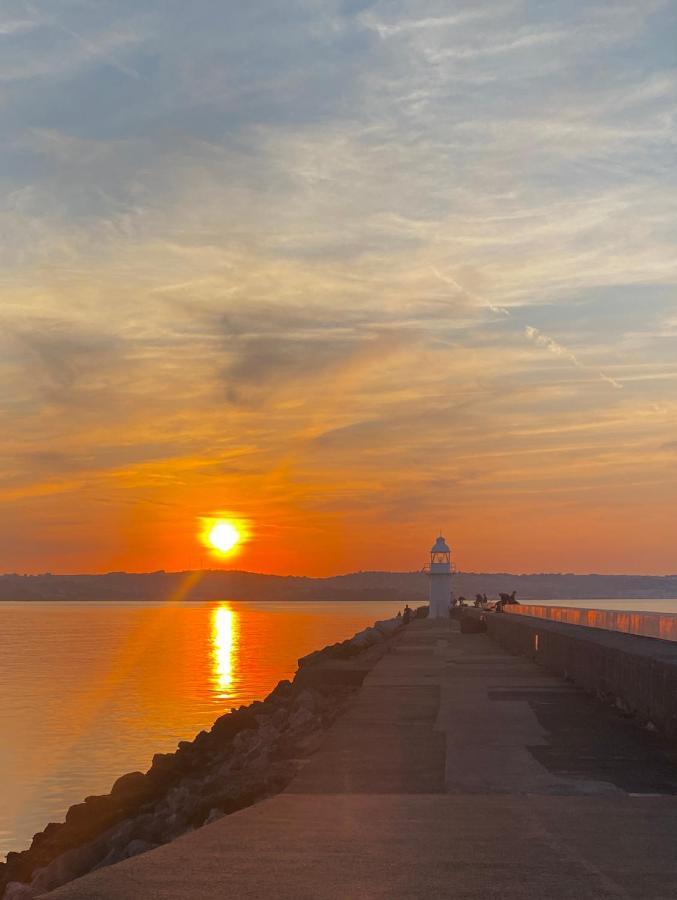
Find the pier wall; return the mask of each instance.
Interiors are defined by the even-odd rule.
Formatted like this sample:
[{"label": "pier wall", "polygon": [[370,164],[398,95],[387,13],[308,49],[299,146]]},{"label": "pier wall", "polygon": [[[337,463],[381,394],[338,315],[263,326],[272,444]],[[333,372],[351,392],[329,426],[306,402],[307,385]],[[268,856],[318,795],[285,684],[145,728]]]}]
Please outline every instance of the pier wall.
[{"label": "pier wall", "polygon": [[649,723],[672,740],[677,740],[677,644],[664,640],[542,620],[525,615],[485,614],[473,610],[466,613],[474,619],[484,617],[489,635],[503,647],[532,659],[550,673],[566,677],[597,697],[612,702],[624,712],[636,716],[644,725]]},{"label": "pier wall", "polygon": [[614,610],[546,605],[519,604],[505,607],[503,611],[510,615],[527,616],[569,624],[620,632],[667,640],[677,641],[677,615],[660,613],[654,611]]}]

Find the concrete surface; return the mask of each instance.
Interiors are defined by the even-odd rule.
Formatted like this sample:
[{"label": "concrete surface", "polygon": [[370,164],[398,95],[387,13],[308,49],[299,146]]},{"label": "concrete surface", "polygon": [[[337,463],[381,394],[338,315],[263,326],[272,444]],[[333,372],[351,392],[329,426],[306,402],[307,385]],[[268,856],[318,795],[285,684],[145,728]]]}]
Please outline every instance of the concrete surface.
[{"label": "concrete surface", "polygon": [[[564,675],[590,692],[610,696],[645,721],[649,721],[677,743],[677,642],[537,618],[528,615],[487,613],[485,619],[490,636],[507,649],[535,660],[553,675]],[[482,614],[476,610],[469,610],[464,614],[477,618]]]},{"label": "concrete surface", "polygon": [[590,898],[674,899],[677,894],[677,770],[658,739],[527,660],[501,650],[484,635],[460,635],[454,622],[414,622],[371,672],[347,713],[334,724],[321,748],[283,794],[218,821],[159,849],[87,876],[48,895],[53,900],[177,900],[185,898],[279,898],[293,900],[341,898],[485,898],[507,900],[586,900]]}]

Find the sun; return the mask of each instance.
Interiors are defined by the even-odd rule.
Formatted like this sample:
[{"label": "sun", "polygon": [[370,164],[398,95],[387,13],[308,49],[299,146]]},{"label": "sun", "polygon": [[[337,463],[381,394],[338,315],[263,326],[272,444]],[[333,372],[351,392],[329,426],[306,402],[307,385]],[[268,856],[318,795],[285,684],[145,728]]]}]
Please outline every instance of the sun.
[{"label": "sun", "polygon": [[232,558],[238,554],[251,538],[252,530],[250,519],[224,511],[219,511],[210,516],[199,516],[199,541],[208,551],[213,558]]},{"label": "sun", "polygon": [[237,528],[233,523],[226,520],[217,520],[212,525],[208,532],[207,537],[210,545],[216,550],[221,553],[227,553],[234,549],[241,540],[241,535]]}]

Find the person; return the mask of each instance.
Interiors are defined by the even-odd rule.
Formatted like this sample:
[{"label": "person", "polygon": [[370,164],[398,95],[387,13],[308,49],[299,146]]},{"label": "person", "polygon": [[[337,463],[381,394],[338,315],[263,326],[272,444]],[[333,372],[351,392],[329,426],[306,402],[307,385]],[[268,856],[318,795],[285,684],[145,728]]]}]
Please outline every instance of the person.
[{"label": "person", "polygon": [[412,611],[410,607],[406,603],[403,616],[403,622],[406,624],[410,622],[412,615]]}]

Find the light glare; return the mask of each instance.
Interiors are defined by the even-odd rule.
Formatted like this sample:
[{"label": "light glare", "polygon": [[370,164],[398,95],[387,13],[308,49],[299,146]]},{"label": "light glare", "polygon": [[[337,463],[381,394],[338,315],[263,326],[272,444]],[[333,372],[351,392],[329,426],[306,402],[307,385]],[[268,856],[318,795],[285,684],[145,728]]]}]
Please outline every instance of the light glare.
[{"label": "light glare", "polygon": [[232,523],[224,521],[219,521],[213,525],[209,532],[208,537],[209,541],[213,548],[222,553],[227,553],[235,547],[240,541],[240,533]]}]

